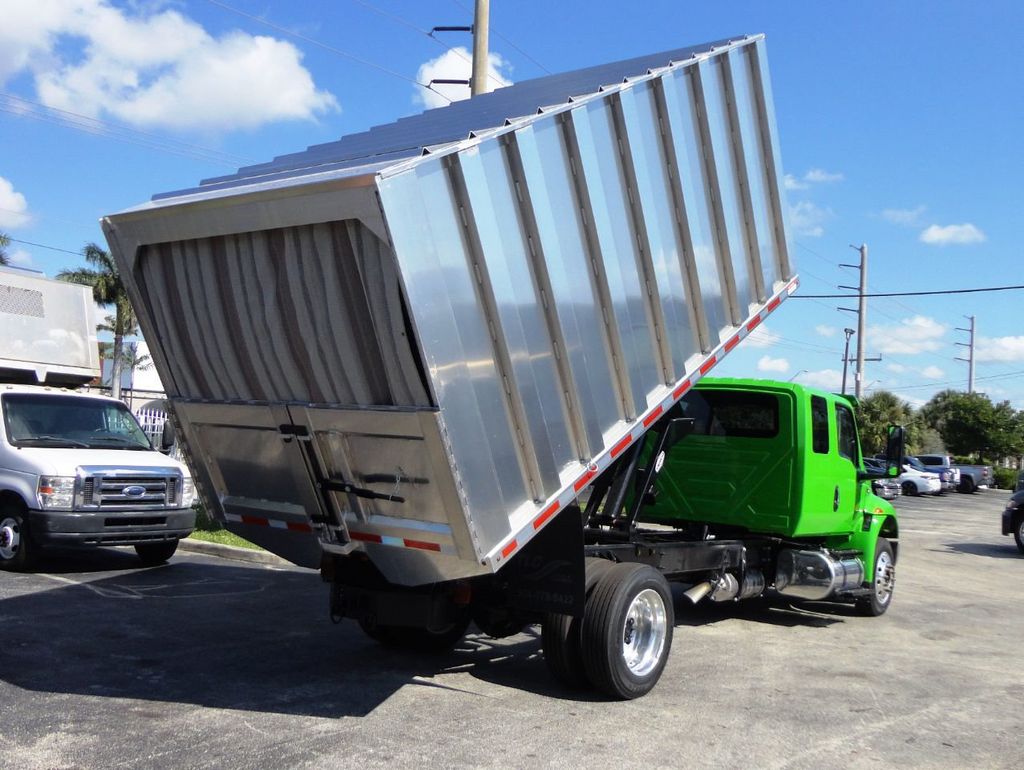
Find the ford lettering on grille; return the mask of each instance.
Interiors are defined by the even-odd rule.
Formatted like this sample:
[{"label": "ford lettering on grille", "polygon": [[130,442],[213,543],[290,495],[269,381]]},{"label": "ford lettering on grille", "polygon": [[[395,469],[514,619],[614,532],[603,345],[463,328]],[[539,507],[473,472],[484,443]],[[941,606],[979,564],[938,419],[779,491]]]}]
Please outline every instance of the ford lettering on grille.
[{"label": "ford lettering on grille", "polygon": [[146,492],[146,487],[139,485],[131,485],[123,487],[122,494],[127,497],[142,497]]}]

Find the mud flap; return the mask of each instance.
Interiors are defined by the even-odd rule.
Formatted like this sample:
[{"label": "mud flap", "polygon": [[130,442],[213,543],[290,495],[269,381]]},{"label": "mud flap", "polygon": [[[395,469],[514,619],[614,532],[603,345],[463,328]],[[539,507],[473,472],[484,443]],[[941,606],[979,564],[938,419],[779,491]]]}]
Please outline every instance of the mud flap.
[{"label": "mud flap", "polygon": [[585,571],[582,514],[578,507],[572,506],[566,508],[535,537],[505,567],[499,575],[506,581],[506,596],[511,607],[528,612],[548,612],[579,616],[583,615],[585,598]]}]

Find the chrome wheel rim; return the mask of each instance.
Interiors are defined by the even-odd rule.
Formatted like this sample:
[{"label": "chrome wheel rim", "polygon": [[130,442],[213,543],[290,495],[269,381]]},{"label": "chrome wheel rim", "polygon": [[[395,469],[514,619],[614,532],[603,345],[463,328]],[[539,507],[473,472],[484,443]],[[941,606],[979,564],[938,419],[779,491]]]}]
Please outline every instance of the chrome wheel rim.
[{"label": "chrome wheel rim", "polygon": [[10,560],[14,558],[20,547],[20,530],[19,521],[9,517],[0,521],[0,559],[5,560]]},{"label": "chrome wheel rim", "polygon": [[622,656],[628,670],[634,675],[644,676],[650,673],[658,665],[663,653],[668,632],[667,615],[664,602],[660,593],[652,589],[644,589],[633,599],[627,611],[622,630]]},{"label": "chrome wheel rim", "polygon": [[889,553],[883,551],[878,556],[876,560],[875,573],[875,592],[876,598],[880,605],[885,605],[890,601],[894,587],[894,564]]}]

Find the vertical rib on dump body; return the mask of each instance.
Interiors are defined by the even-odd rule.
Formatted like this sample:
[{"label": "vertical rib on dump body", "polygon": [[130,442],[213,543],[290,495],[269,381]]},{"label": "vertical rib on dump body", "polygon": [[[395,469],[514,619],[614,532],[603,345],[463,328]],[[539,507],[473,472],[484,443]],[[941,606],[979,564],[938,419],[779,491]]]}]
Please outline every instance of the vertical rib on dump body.
[{"label": "vertical rib on dump body", "polygon": [[782,218],[781,175],[762,36],[752,36],[528,81],[218,178],[104,220],[105,232],[126,279],[208,505],[229,528],[301,565],[318,566],[322,550],[341,554],[363,548],[393,583],[414,584],[491,572],[499,568],[795,288]]}]

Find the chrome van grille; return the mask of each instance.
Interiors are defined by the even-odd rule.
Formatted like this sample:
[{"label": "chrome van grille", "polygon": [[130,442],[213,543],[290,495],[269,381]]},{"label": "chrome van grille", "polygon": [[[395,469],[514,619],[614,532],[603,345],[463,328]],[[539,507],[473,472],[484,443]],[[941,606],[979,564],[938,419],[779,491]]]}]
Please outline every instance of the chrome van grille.
[{"label": "chrome van grille", "polygon": [[178,507],[181,490],[178,476],[123,475],[111,476],[96,475],[85,477],[81,482],[80,507],[87,508],[109,510],[126,509],[158,509]]}]

